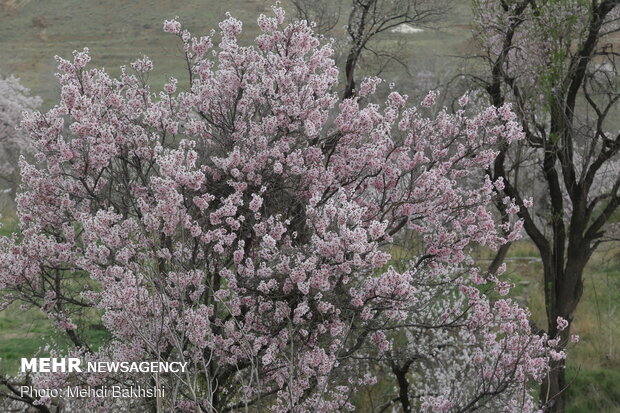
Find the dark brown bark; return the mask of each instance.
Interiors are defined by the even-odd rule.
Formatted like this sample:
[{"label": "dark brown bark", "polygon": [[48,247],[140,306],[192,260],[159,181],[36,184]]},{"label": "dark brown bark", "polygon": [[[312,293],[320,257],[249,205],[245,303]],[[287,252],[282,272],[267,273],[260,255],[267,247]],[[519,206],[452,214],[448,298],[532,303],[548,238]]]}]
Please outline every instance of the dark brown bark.
[{"label": "dark brown bark", "polygon": [[[571,328],[575,312],[583,291],[583,272],[587,259],[583,256],[570,259],[566,266],[558,269],[554,268],[554,257],[550,256],[543,264],[545,281],[545,299],[548,323],[547,330],[550,337],[560,337],[560,343],[559,348],[564,348],[569,340]],[[552,360],[550,373],[541,388],[540,399],[547,412],[563,412],[566,406],[565,395],[568,386],[565,376],[565,360],[556,361]],[[559,331],[557,327],[557,317],[562,317],[568,321],[569,325],[565,330]],[[575,265],[571,268],[567,265]]]},{"label": "dark brown bark", "polygon": [[354,94],[356,85],[355,82],[355,70],[359,57],[359,53],[354,50],[352,50],[347,58],[345,66],[345,89],[343,93],[343,99],[351,98]]},{"label": "dark brown bark", "polygon": [[397,381],[399,391],[399,395],[396,399],[400,402],[402,409],[403,413],[411,413],[411,403],[409,399],[409,383],[407,378],[407,374],[412,363],[413,363],[413,359],[409,359],[404,362],[402,366],[398,364],[394,360],[390,360],[390,366],[393,373]]},{"label": "dark brown bark", "polygon": [[0,391],[0,397],[7,398],[13,400],[22,402],[28,405],[33,409],[39,412],[44,413],[51,413],[54,411],[57,413],[61,413],[61,407],[56,405],[54,410],[53,410],[42,404],[36,404],[38,399],[31,397],[27,394],[22,395],[19,387],[23,385],[31,385],[28,377],[25,382],[17,384],[10,381],[6,378],[2,378],[4,379],[0,379],[0,385],[4,385],[9,392]]},{"label": "dark brown bark", "polygon": [[[390,0],[352,0],[346,28],[349,44],[349,48],[344,69],[345,83],[342,98],[346,99],[355,96],[356,81],[355,72],[359,61],[368,44],[378,35],[402,24],[421,24],[430,22],[442,17],[450,7],[453,0],[436,0],[432,2],[424,0],[411,0],[399,2],[394,2]],[[340,19],[340,6],[331,5],[336,15],[327,12],[328,1],[300,0],[290,0],[296,11],[298,18],[308,21],[314,20],[320,33],[327,33],[336,27]],[[398,61],[397,57],[392,59]]]},{"label": "dark brown bark", "polygon": [[487,269],[487,273],[495,275],[501,265],[504,261],[512,243],[506,243],[501,246],[496,253],[491,263]]}]

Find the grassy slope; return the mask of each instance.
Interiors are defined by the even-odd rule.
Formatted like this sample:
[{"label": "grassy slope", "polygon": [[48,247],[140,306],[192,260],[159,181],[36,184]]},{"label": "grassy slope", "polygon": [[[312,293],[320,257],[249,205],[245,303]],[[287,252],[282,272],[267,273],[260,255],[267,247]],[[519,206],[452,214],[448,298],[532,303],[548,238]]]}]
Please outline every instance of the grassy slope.
[{"label": "grassy slope", "polygon": [[[175,37],[162,32],[162,20],[178,16],[186,26],[197,33],[203,34],[214,28],[227,9],[235,10],[235,15],[247,22],[249,31],[255,30],[251,16],[266,9],[264,1],[230,0],[226,2],[191,0],[176,1],[168,0],[128,1],[120,0],[35,0],[10,14],[0,15],[0,69],[5,73],[16,73],[37,93],[45,97],[47,106],[51,106],[50,100],[56,97],[57,90],[53,74],[56,66],[53,55],[70,56],[73,50],[89,46],[95,66],[104,66],[114,72],[118,72],[118,67],[146,54],[152,58],[158,68],[156,84],[175,72],[170,63],[178,63],[168,57],[179,52]],[[36,19],[44,20],[47,27],[42,28],[34,23]]]},{"label": "grassy slope", "polygon": [[[224,2],[212,0],[146,0],[136,1],[114,0],[33,0],[16,10],[0,12],[0,73],[14,73],[21,77],[24,83],[44,98],[46,107],[51,107],[58,93],[58,89],[53,74],[56,68],[55,55],[67,57],[76,49],[89,47],[94,65],[106,67],[111,73],[118,73],[118,66],[124,65],[145,54],[153,59],[156,69],[151,79],[155,85],[159,85],[170,76],[185,76],[177,59],[170,59],[170,54],[180,56],[176,37],[162,32],[162,21],[178,15],[183,24],[195,34],[206,34],[212,29],[217,29],[217,24],[228,11],[244,22],[245,37],[249,39],[257,33],[256,16],[263,12],[267,13],[272,2],[267,0],[231,0]],[[399,52],[405,54],[404,60],[416,70],[432,70],[443,71],[447,65],[446,57],[464,53],[468,30],[469,6],[464,2],[456,5],[456,12],[451,14],[446,23],[413,35],[386,33],[382,41],[375,45],[378,50],[400,41]],[[383,73],[387,78],[391,75],[389,71]],[[342,34],[342,28],[333,35]],[[0,0],[0,4],[9,0]]]}]

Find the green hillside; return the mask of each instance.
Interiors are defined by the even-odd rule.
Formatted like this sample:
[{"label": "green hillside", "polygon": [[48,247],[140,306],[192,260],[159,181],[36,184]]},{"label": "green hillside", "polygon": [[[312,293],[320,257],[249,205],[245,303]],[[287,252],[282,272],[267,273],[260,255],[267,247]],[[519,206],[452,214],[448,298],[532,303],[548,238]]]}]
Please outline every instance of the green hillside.
[{"label": "green hillside", "polygon": [[[104,67],[113,73],[118,72],[118,67],[146,54],[154,61],[156,69],[151,80],[160,85],[168,76],[180,76],[178,60],[169,58],[179,54],[177,38],[162,31],[162,21],[179,15],[179,20],[195,34],[207,34],[229,11],[244,22],[245,37],[249,40],[257,33],[256,18],[259,13],[269,13],[273,2],[265,0],[231,0],[224,2],[212,0],[141,0],[135,1],[113,0],[0,0],[0,73],[15,74],[35,93],[44,97],[46,107],[51,107],[57,95],[57,89],[54,74],[56,68],[55,55],[66,57],[74,50],[89,47],[94,65]],[[416,34],[386,33],[377,45],[378,49],[397,45],[399,52],[414,70],[443,71],[448,65],[448,57],[465,53],[469,37],[469,7],[464,1],[439,25]],[[341,26],[333,35],[340,36],[345,33]],[[373,69],[368,62],[361,62],[369,72]],[[390,78],[390,73],[383,72],[384,77]],[[340,23],[346,23],[346,15]]]}]

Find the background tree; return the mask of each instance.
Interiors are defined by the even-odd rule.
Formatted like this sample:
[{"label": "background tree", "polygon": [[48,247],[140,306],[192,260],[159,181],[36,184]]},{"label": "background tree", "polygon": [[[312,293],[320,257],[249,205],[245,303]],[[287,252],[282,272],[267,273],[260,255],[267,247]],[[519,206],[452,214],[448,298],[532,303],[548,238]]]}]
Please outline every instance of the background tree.
[{"label": "background tree", "polygon": [[27,134],[18,129],[23,111],[36,109],[41,103],[40,98],[30,96],[30,91],[20,83],[19,79],[12,77],[0,77],[0,180],[4,189],[8,190],[10,199],[14,199],[19,181],[19,175],[18,162],[20,155],[25,155],[31,152],[31,145]]},{"label": "background tree", "polygon": [[[467,253],[472,244],[496,247],[519,236],[521,221],[497,226],[489,209],[502,182],[486,179],[473,189],[468,181],[492,166],[498,145],[524,137],[508,106],[487,108],[478,114],[440,112],[435,118],[424,115],[437,96],[429,93],[419,108],[408,106],[406,97],[393,90],[384,104],[361,103],[358,96],[340,101],[336,94],[338,76],[330,43],[322,45],[304,20],[284,25],[284,10],[274,8],[275,17],[259,16],[260,33],[253,46],[240,47],[241,22],[229,16],[222,24],[217,48],[212,37],[194,37],[175,20],[165,22],[164,30],[180,37],[191,82],[183,87],[173,78],[157,94],[145,83],[153,63],[145,56],[115,79],[102,70],[88,68],[88,51],[75,52],[72,61],[59,58],[61,100],[50,112],[29,114],[23,123],[37,151],[33,162],[21,161],[23,191],[17,198],[20,233],[0,239],[0,288],[4,305],[16,302],[40,308],[75,346],[68,353],[93,361],[180,361],[189,363],[189,372],[177,375],[102,374],[42,374],[20,378],[42,388],[65,388],[70,385],[166,385],[168,396],[163,399],[16,399],[14,382],[4,380],[3,394],[13,402],[44,405],[39,410],[157,411],[161,410],[218,412],[255,410],[329,412],[352,408],[350,397],[359,386],[373,381],[376,369],[371,360],[399,360],[392,368],[399,379],[397,401],[405,411],[461,412],[487,410],[534,411],[530,388],[548,372],[548,358],[563,359],[555,341],[530,333],[527,311],[504,297],[510,286],[477,271]],[[397,268],[390,263],[390,242],[406,229],[421,237],[423,253]],[[85,337],[81,315],[98,314],[110,340],[97,348]],[[360,84],[359,97],[371,97],[382,81],[373,77]],[[394,344],[406,333],[411,345],[404,351]],[[468,383],[458,386],[446,384],[466,374]],[[507,198],[507,213],[513,215],[519,208]],[[416,380],[410,388],[405,373],[416,371]]]},{"label": "background tree", "polygon": [[[346,57],[343,70],[345,79],[344,84],[343,98],[349,98],[355,94],[356,84],[356,70],[362,56],[365,52],[375,56],[380,60],[384,61],[395,60],[407,67],[407,63],[403,63],[399,54],[388,54],[385,50],[385,45],[381,48],[371,48],[372,41],[382,34],[404,24],[422,25],[435,22],[448,12],[453,0],[352,0],[351,5],[343,7],[347,16],[346,29],[347,36]],[[299,0],[291,0],[296,9],[298,18],[315,23],[322,33],[328,33],[338,25],[341,14],[341,8],[333,5],[334,2]]]},{"label": "background tree", "polygon": [[[540,252],[544,270],[544,290],[549,336],[559,338],[562,347],[568,342],[570,327],[583,291],[583,271],[593,253],[604,239],[606,227],[620,202],[619,136],[617,55],[612,36],[619,29],[620,0],[569,1],[497,0],[476,1],[476,17],[488,68],[487,77],[477,78],[484,87],[492,104],[499,106],[511,102],[525,133],[525,138],[514,150],[507,146],[502,149],[489,172],[493,179],[504,179],[504,194],[517,200],[518,205],[527,206],[535,199],[535,209],[520,208],[519,216],[524,220],[524,228]],[[564,391],[567,386],[564,370],[564,360],[557,360],[541,391],[541,399],[552,412],[564,412]],[[565,318],[570,326],[558,332],[556,322],[557,317]],[[504,204],[498,203],[499,209],[505,211]]]}]

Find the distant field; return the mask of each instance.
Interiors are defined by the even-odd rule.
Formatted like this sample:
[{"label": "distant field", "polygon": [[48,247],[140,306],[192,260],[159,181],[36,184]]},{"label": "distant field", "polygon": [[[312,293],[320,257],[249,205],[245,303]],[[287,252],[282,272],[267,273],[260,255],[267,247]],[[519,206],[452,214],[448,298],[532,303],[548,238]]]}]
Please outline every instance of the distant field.
[{"label": "distant field", "polygon": [[[162,20],[178,16],[181,22],[195,34],[207,34],[229,11],[244,22],[245,37],[249,40],[257,33],[256,18],[259,13],[269,13],[273,1],[259,0],[230,0],[225,2],[210,0],[143,0],[137,1],[109,0],[0,0],[0,73],[15,74],[35,93],[44,97],[46,107],[52,107],[58,92],[54,75],[56,67],[54,55],[69,57],[73,50],[89,47],[93,60],[92,65],[102,66],[113,73],[118,73],[118,68],[145,54],[153,59],[156,69],[151,79],[155,85],[162,84],[170,76],[183,76],[178,60],[170,57],[179,55],[177,38],[162,31]],[[469,17],[471,13],[468,2],[457,2],[455,9],[435,30],[427,29],[423,32],[411,34],[387,33],[377,46],[381,48],[396,44],[410,66],[417,70],[443,71],[452,65],[448,56],[465,54],[469,32]],[[382,74],[389,79],[391,75],[389,71]],[[334,33],[339,35],[343,29]]]},{"label": "distant field", "polygon": [[175,74],[170,55],[179,53],[176,38],[163,32],[162,21],[177,16],[188,27],[201,34],[216,26],[228,7],[235,10],[244,10],[238,16],[248,21],[250,16],[265,10],[263,2],[239,0],[225,2],[191,0],[187,1],[156,0],[144,1],[104,0],[38,0],[28,2],[19,8],[4,12],[0,19],[0,69],[4,73],[15,73],[36,93],[44,97],[47,107],[52,106],[57,90],[54,74],[56,66],[53,55],[70,56],[73,50],[88,47],[91,52],[94,65],[103,66],[113,72],[118,72],[118,67],[146,54],[151,56],[158,68],[155,81],[161,82],[167,77]]}]

